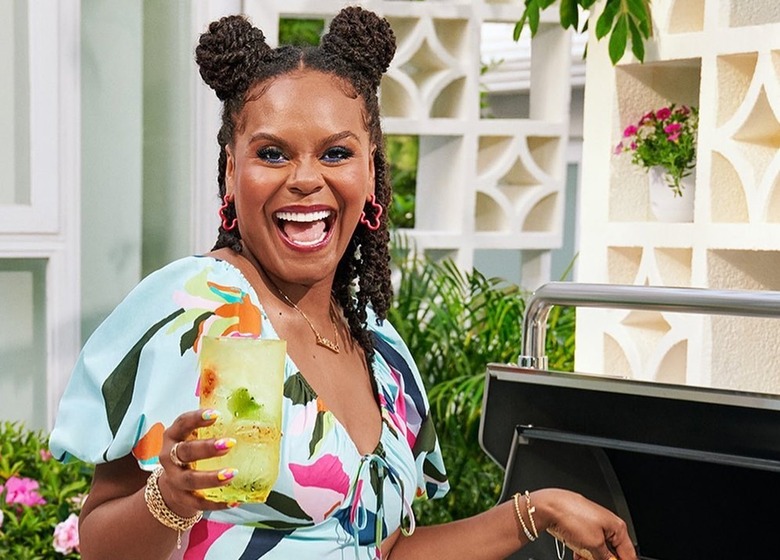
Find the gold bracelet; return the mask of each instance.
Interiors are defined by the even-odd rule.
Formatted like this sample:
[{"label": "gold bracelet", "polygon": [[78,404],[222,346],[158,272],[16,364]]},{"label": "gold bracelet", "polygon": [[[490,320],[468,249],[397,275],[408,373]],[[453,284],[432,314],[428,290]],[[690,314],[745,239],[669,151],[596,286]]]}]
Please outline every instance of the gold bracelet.
[{"label": "gold bracelet", "polygon": [[532,542],[536,540],[536,538],[529,530],[522,516],[519,501],[521,494],[519,493],[514,493],[513,499],[516,516],[522,529],[522,530],[529,542]]},{"label": "gold bracelet", "polygon": [[163,467],[157,467],[148,478],[144,494],[145,499],[148,509],[155,519],[165,526],[177,531],[177,549],[181,549],[181,540],[182,532],[188,530],[201,519],[203,514],[200,510],[193,517],[184,517],[180,516],[171,510],[165,502],[160,492],[158,484],[158,480],[160,476],[164,471]]},{"label": "gold bracelet", "polygon": [[535,507],[531,505],[531,500],[529,491],[526,490],[524,494],[526,501],[526,507],[528,514],[532,530],[536,539],[539,536],[536,527],[533,515],[535,512]]}]

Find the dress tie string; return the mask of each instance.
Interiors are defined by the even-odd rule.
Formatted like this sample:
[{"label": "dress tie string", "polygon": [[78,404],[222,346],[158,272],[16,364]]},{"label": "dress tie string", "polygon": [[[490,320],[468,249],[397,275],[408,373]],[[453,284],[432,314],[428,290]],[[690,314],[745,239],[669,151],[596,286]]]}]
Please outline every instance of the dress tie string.
[{"label": "dress tie string", "polygon": [[368,525],[368,518],[362,495],[364,482],[361,476],[364,468],[368,465],[370,478],[375,479],[377,491],[376,500],[377,508],[375,520],[375,560],[381,560],[382,525],[384,518],[384,480],[388,479],[402,501],[402,509],[400,521],[401,532],[405,536],[410,536],[414,532],[416,525],[413,509],[404,496],[403,481],[382,455],[375,453],[362,455],[358,469],[350,490],[350,510],[349,519],[355,548],[356,558],[359,558],[359,533]]}]

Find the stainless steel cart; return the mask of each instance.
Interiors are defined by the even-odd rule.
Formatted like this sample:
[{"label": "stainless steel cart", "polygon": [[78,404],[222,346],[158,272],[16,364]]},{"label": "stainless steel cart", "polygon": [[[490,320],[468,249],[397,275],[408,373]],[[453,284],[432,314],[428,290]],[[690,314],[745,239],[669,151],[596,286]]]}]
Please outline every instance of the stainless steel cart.
[{"label": "stainless steel cart", "polygon": [[[543,350],[547,315],[552,305],[603,307],[780,318],[780,292],[717,291],[700,289],[565,283],[551,283],[538,290],[529,300],[524,321],[523,350],[517,365],[489,364],[480,430],[481,447],[506,470],[500,501],[508,499],[514,492],[552,486],[573,489],[613,510],[625,520],[642,558],[650,560],[687,560],[740,558],[757,555],[780,558],[774,538],[780,528],[780,395],[753,393],[640,381],[596,375],[562,373],[548,370]],[[554,560],[558,558],[552,537],[545,535],[511,557],[515,559]]]}]

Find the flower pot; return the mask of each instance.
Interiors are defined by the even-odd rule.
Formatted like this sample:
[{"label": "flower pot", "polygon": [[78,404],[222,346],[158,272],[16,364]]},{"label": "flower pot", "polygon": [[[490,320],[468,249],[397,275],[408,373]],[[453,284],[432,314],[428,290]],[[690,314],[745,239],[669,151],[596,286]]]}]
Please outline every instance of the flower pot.
[{"label": "flower pot", "polygon": [[653,214],[658,221],[665,222],[692,222],[694,207],[694,181],[695,171],[681,180],[683,196],[676,195],[674,190],[668,186],[664,178],[664,168],[660,166],[654,166],[648,170],[649,180],[650,205]]}]

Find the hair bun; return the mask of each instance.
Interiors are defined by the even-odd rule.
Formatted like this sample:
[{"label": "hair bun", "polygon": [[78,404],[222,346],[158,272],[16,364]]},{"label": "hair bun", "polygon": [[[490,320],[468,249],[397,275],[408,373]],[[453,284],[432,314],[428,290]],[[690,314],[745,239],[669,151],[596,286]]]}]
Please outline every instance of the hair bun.
[{"label": "hair bun", "polygon": [[251,83],[253,69],[257,67],[264,55],[271,51],[261,30],[255,27],[243,16],[233,15],[224,17],[210,24],[207,32],[203,33],[195,50],[197,63],[199,67],[201,76],[205,83],[215,91],[218,98],[223,101],[237,94],[243,93]]},{"label": "hair bun", "polygon": [[378,87],[382,76],[389,66],[395,53],[396,45],[395,36],[388,21],[372,12],[358,7],[348,7],[341,10],[331,22],[328,32],[322,39],[321,45],[324,50],[340,57],[367,77],[374,88]]}]

